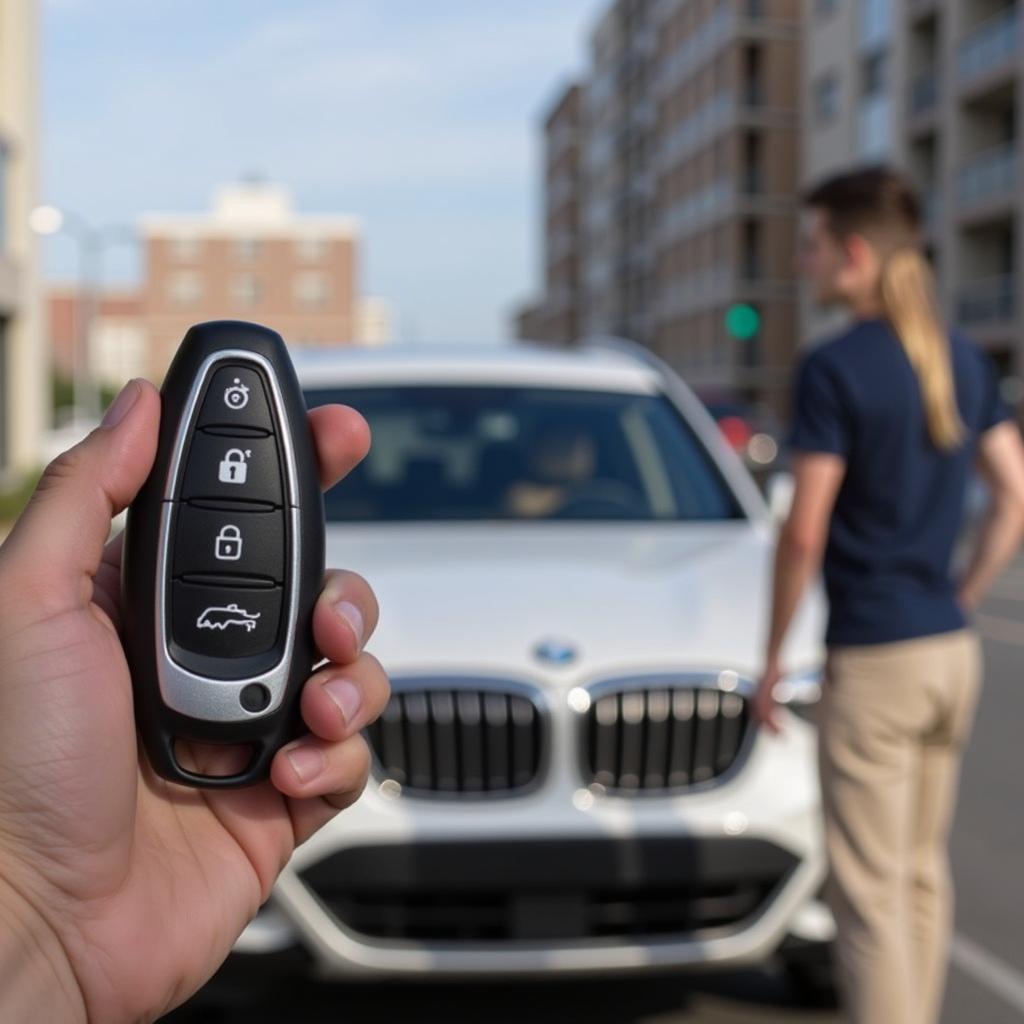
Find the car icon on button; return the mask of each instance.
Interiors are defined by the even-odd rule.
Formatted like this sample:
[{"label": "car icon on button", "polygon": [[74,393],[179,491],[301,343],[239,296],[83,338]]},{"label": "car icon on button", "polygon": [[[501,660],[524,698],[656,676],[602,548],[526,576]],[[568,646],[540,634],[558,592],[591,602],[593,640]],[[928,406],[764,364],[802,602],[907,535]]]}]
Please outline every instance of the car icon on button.
[{"label": "car icon on button", "polygon": [[206,629],[225,630],[230,626],[236,626],[242,628],[247,632],[252,632],[256,627],[256,620],[260,617],[260,613],[249,613],[234,603],[221,607],[215,606],[205,609],[197,619],[196,624],[198,629]]}]

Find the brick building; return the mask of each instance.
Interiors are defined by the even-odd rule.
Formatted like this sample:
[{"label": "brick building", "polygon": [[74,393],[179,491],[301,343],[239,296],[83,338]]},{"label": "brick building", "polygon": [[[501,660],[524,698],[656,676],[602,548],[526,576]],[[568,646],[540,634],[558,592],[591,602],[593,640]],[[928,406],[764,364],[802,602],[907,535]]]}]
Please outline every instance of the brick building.
[{"label": "brick building", "polygon": [[180,339],[190,324],[210,319],[234,318],[255,320],[280,332],[289,342],[304,345],[331,345],[356,343],[359,331],[357,264],[359,239],[357,222],[352,217],[296,214],[292,211],[287,192],[279,186],[262,183],[242,183],[219,188],[209,215],[151,214],[142,219],[145,270],[141,299],[141,313],[149,351],[149,374],[160,380]]}]

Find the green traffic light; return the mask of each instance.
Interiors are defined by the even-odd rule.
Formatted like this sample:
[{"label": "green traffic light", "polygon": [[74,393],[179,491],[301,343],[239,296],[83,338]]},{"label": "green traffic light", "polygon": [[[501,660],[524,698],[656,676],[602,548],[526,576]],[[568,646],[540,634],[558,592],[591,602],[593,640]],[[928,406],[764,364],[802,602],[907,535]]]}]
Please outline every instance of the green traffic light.
[{"label": "green traffic light", "polygon": [[760,329],[761,317],[757,309],[749,304],[738,303],[729,307],[725,315],[725,327],[729,335],[739,340],[748,340],[754,337]]}]

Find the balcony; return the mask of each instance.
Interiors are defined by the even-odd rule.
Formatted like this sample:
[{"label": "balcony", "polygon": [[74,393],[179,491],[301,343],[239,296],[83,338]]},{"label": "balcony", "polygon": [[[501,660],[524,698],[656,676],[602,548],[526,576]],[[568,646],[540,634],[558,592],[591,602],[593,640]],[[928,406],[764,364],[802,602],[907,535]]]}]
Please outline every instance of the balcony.
[{"label": "balcony", "polygon": [[735,24],[735,15],[730,5],[718,4],[707,18],[703,20],[696,30],[680,43],[669,57],[662,62],[656,85],[657,95],[664,96],[670,94],[683,80],[714,58],[722,47],[730,40]]},{"label": "balcony", "polygon": [[1016,61],[1019,33],[1017,7],[1008,7],[1003,11],[989,18],[965,37],[958,48],[957,69],[960,82],[969,86],[1000,72],[1013,69]]},{"label": "balcony", "polygon": [[957,320],[964,326],[970,328],[980,328],[1005,325],[1014,319],[1016,307],[1014,280],[1012,274],[1003,274],[968,283],[961,288],[957,296]]},{"label": "balcony", "polygon": [[1015,198],[1018,173],[1017,147],[1015,142],[1009,142],[985,151],[964,166],[958,176],[958,197],[963,208],[967,211],[1011,201]]}]

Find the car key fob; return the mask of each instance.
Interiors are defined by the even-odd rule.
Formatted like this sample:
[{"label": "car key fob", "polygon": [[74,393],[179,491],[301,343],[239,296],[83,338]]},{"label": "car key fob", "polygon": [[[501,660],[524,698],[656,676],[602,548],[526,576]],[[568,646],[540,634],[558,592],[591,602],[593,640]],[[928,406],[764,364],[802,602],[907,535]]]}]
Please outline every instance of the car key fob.
[{"label": "car key fob", "polygon": [[[132,676],[137,727],[152,766],[165,779],[197,787],[239,787],[266,779],[274,752],[301,732],[299,693],[315,661],[311,619],[324,574],[324,512],[314,448],[302,394],[282,337],[266,327],[238,321],[215,321],[192,326],[182,342],[162,386],[159,444],[153,469],[128,512],[123,555],[124,643]],[[238,745],[249,749],[249,764],[230,775],[206,775],[180,763],[178,743]]]}]

